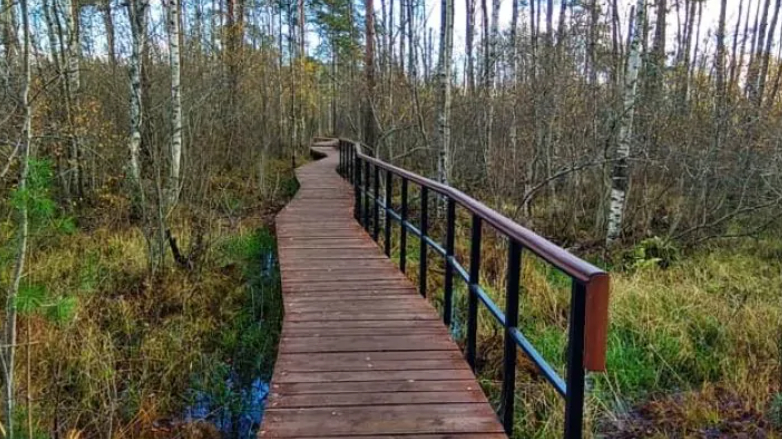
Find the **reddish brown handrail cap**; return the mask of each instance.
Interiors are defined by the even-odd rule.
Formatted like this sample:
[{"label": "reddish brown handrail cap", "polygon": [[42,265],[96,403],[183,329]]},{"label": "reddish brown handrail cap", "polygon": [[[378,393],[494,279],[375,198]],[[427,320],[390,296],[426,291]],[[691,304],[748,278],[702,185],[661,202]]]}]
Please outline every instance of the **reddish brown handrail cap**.
[{"label": "reddish brown handrail cap", "polygon": [[585,333],[584,368],[589,371],[602,372],[606,371],[606,354],[607,344],[610,278],[607,273],[594,276],[587,284],[586,299]]}]

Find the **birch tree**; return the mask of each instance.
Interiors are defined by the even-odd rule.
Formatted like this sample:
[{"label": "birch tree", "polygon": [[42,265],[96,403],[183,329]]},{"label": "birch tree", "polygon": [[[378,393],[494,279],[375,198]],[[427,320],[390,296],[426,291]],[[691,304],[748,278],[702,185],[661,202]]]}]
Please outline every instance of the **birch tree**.
[{"label": "birch tree", "polygon": [[454,0],[441,0],[441,12],[440,53],[438,66],[437,127],[435,131],[435,144],[434,149],[438,151],[437,170],[438,181],[447,185],[451,176],[450,128],[451,94],[451,71],[453,42]]},{"label": "birch tree", "polygon": [[148,0],[128,0],[127,6],[131,32],[131,54],[129,62],[130,84],[130,130],[129,134],[130,170],[132,180],[138,190],[138,194],[143,207],[144,193],[141,180],[141,170],[139,156],[141,141],[142,120],[143,116],[142,83],[143,54],[145,50],[146,40],[146,31]]},{"label": "birch tree", "polygon": [[475,76],[474,53],[473,47],[474,43],[475,27],[475,16],[476,0],[466,0],[466,40],[465,44],[467,88],[471,96],[475,91]]},{"label": "birch tree", "polygon": [[169,0],[168,6],[169,28],[169,49],[171,76],[172,116],[171,114],[172,134],[170,148],[170,168],[167,192],[167,215],[177,202],[180,189],[180,180],[182,149],[182,112],[181,89],[181,70],[180,39],[181,30],[180,17],[180,7],[179,0]]},{"label": "birch tree", "polygon": [[376,142],[377,135],[376,131],[374,109],[375,72],[374,61],[375,28],[374,21],[374,4],[373,0],[365,0],[365,37],[366,35],[365,67],[367,91],[367,95],[365,100],[364,119],[364,140],[367,145],[374,147]]},{"label": "birch tree", "polygon": [[6,311],[3,344],[0,348],[0,359],[5,387],[4,400],[6,437],[14,439],[14,428],[13,423],[15,403],[14,367],[17,338],[17,314],[16,301],[24,271],[27,252],[29,230],[27,185],[32,137],[32,105],[30,99],[31,75],[30,49],[31,45],[30,21],[27,0],[19,0],[19,7],[22,24],[22,87],[20,101],[24,114],[20,144],[19,163],[19,174],[16,192],[19,197],[17,208],[17,237],[15,261],[11,282],[6,297]]},{"label": "birch tree", "polygon": [[622,230],[623,215],[627,196],[629,173],[629,159],[633,134],[634,113],[637,99],[637,84],[638,74],[641,67],[641,25],[644,21],[645,7],[645,0],[637,0],[635,25],[631,30],[632,34],[624,83],[622,112],[619,124],[619,131],[611,179],[611,185],[610,201],[607,222],[606,244],[611,245],[620,237]]},{"label": "birch tree", "polygon": [[49,20],[53,20],[60,52],[59,71],[61,78],[60,84],[63,96],[66,122],[68,129],[68,140],[70,147],[67,166],[66,183],[66,193],[70,199],[74,187],[77,196],[83,197],[83,185],[82,154],[77,124],[77,112],[79,108],[79,96],[81,85],[80,72],[81,42],[79,26],[79,3],[75,0],[51,0],[51,9],[46,17],[48,25]]}]

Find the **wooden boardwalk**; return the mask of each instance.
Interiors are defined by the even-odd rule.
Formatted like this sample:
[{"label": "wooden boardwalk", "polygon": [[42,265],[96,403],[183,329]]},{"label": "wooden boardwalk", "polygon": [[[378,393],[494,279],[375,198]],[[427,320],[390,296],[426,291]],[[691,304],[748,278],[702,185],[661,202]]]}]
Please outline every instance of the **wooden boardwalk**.
[{"label": "wooden boardwalk", "polygon": [[319,148],[327,157],[299,168],[296,173],[301,186],[295,198],[276,218],[285,313],[279,352],[272,381],[272,392],[258,437],[313,438],[417,438],[492,439],[506,438],[501,425],[457,347],[434,309],[354,220],[352,188],[336,172],[338,153],[334,148]]}]

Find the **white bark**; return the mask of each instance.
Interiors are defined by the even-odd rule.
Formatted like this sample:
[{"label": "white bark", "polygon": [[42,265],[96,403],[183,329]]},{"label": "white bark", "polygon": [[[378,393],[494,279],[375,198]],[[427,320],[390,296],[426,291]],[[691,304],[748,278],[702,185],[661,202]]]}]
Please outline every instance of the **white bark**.
[{"label": "white bark", "polygon": [[179,0],[170,0],[168,5],[169,11],[169,41],[171,76],[172,116],[171,115],[172,133],[170,150],[171,160],[170,172],[167,191],[167,215],[179,200],[180,183],[182,148],[182,113],[181,90],[181,74],[180,37],[181,28],[180,21],[180,9]]},{"label": "white bark", "polygon": [[453,47],[454,0],[442,0],[441,5],[440,57],[438,65],[438,94],[437,125],[435,137],[435,148],[438,152],[438,159],[437,163],[438,169],[438,180],[445,185],[449,183],[451,173],[450,128],[451,93],[451,63]]},{"label": "white bark", "polygon": [[66,18],[67,39],[66,46],[66,50],[68,74],[72,94],[78,94],[80,87],[80,67],[81,45],[79,26],[79,19],[78,15],[79,11],[78,4],[78,0],[64,0],[64,5],[63,12]]},{"label": "white bark", "polygon": [[[6,312],[3,345],[0,349],[0,358],[5,386],[5,426],[8,439],[14,439],[13,416],[15,403],[14,398],[14,370],[17,333],[16,327],[17,313],[15,302],[23,274],[27,250],[28,232],[28,212],[26,203],[22,203],[18,212],[18,230],[16,259],[13,276],[6,300]],[[29,96],[31,80],[30,47],[30,23],[27,0],[19,0],[20,13],[22,20],[22,53],[23,77],[21,97],[21,104],[25,111],[20,156],[19,180],[17,190],[22,192],[27,188],[28,167],[30,155],[32,110]]]},{"label": "white bark", "polygon": [[143,190],[141,186],[141,173],[139,157],[143,111],[141,74],[144,48],[146,44],[146,10],[148,6],[148,0],[129,0],[127,4],[131,27],[132,47],[129,64],[130,76],[130,130],[129,141],[131,178],[139,190],[139,194],[143,199]]},{"label": "white bark", "polygon": [[80,141],[77,131],[75,112],[79,109],[80,71],[81,43],[79,25],[79,5],[78,0],[64,0],[62,9],[65,20],[66,32],[62,49],[64,56],[64,63],[66,96],[66,110],[70,134],[72,169],[71,168],[72,182],[76,187],[77,192],[81,197],[83,188],[81,160]]},{"label": "white bark", "polygon": [[627,69],[624,82],[622,115],[619,124],[619,131],[614,159],[614,163],[611,178],[612,184],[607,225],[606,245],[610,245],[620,237],[622,229],[623,216],[626,200],[628,184],[628,159],[630,154],[633,131],[634,110],[637,99],[637,84],[638,74],[641,67],[641,25],[644,21],[645,5],[645,0],[637,0],[635,26],[633,30],[629,53]]}]

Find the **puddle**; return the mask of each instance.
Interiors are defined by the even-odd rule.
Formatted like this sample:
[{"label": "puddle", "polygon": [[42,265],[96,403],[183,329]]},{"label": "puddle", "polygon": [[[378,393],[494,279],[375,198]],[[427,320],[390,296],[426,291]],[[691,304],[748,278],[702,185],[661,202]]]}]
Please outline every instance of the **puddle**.
[{"label": "puddle", "polygon": [[232,380],[226,380],[226,390],[229,394],[228,402],[221,401],[205,392],[195,392],[193,404],[185,409],[184,421],[188,423],[199,421],[205,421],[210,423],[227,438],[238,439],[247,439],[254,438],[257,430],[261,423],[266,402],[270,387],[268,382],[257,379],[247,387],[236,389]]}]

